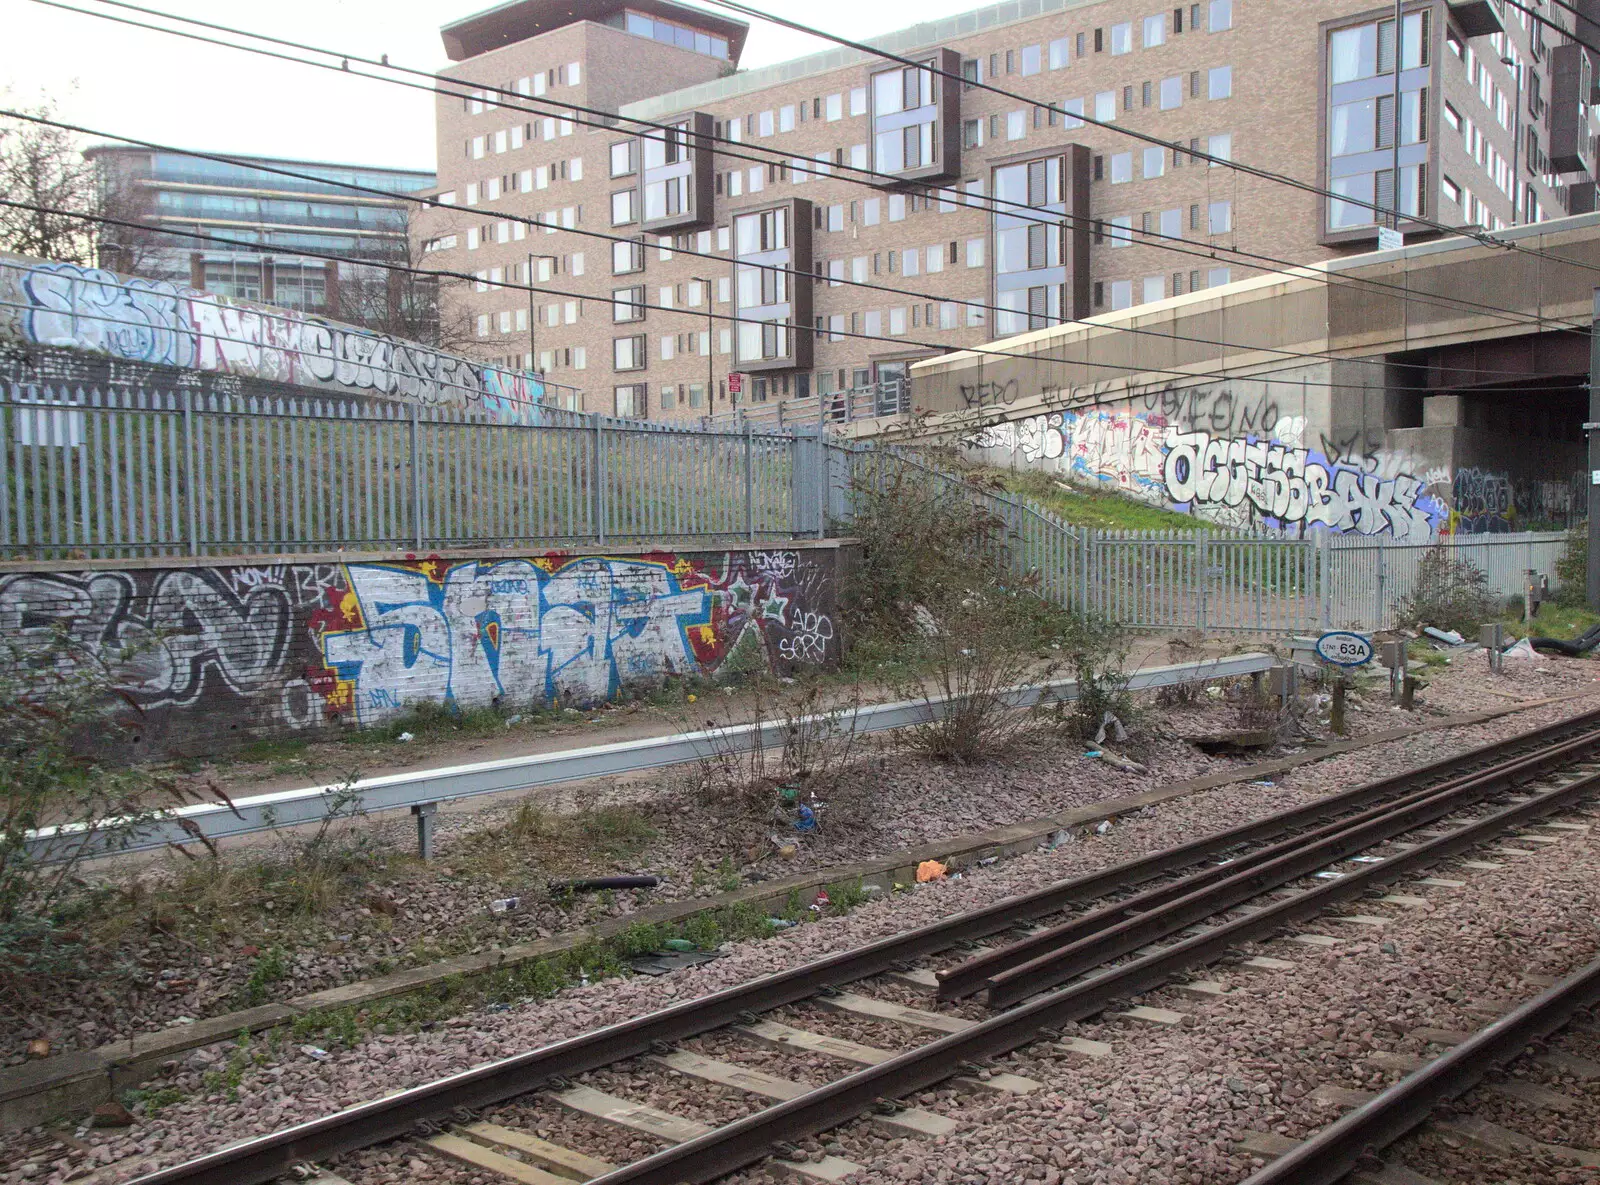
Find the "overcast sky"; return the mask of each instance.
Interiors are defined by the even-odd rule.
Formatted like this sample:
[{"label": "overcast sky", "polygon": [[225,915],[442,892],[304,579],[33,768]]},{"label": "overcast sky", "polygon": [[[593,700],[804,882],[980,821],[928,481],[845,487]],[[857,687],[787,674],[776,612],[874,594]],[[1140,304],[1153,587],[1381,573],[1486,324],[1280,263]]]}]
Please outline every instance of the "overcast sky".
[{"label": "overcast sky", "polygon": [[[73,123],[180,146],[213,151],[431,169],[436,165],[432,97],[426,93],[134,28],[24,0],[0,0],[0,90],[10,88],[10,101],[31,107],[45,93]],[[488,0],[273,0],[266,4],[225,0],[141,0],[147,6],[317,46],[375,57],[386,52],[394,63],[431,71],[446,64],[438,27],[491,6]],[[761,0],[757,7],[851,37],[869,36],[979,6],[980,0]],[[826,48],[826,42],[754,21],[741,64],[752,68]],[[104,9],[134,19],[149,20],[128,10]],[[65,0],[89,9],[95,0]]]}]

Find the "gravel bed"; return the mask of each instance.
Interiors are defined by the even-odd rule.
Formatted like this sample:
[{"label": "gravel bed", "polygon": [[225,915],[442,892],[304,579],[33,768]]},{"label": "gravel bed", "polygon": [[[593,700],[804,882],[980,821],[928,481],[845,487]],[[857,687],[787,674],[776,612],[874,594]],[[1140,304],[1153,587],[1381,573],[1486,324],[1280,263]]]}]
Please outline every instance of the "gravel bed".
[{"label": "gravel bed", "polygon": [[[1296,963],[1292,971],[1272,972],[1222,966],[1213,973],[1236,988],[1228,997],[1208,1002],[1186,1000],[1170,987],[1147,995],[1144,1002],[1189,1013],[1181,1029],[1104,1018],[1077,1026],[1077,1033],[1112,1045],[1115,1053],[1106,1059],[1044,1059],[1028,1049],[1013,1059],[1016,1071],[1047,1082],[1048,1090],[1020,1099],[973,1099],[955,1114],[963,1129],[938,1145],[906,1144],[896,1160],[874,1160],[860,1182],[1165,1181],[1211,1185],[1241,1180],[1262,1162],[1233,1150],[1244,1130],[1265,1130],[1303,1139],[1333,1117],[1306,1096],[1323,1082],[1376,1090],[1398,1079],[1398,1072],[1361,1067],[1359,1060],[1375,1050],[1420,1054],[1427,1047],[1411,1033],[1418,1027],[1472,1029],[1480,1025],[1463,1006],[1484,997],[1523,999],[1533,992],[1520,978],[1524,973],[1564,974],[1600,953],[1600,851],[1594,838],[1572,839],[1498,872],[1464,873],[1467,889],[1417,889],[1407,882],[1401,891],[1428,895],[1435,907],[1424,911],[1367,903],[1366,911],[1392,917],[1382,933],[1352,934],[1328,952],[1280,941],[1251,948]],[[1413,1167],[1442,1181],[1576,1182],[1571,1166],[1536,1156],[1507,1158],[1504,1176],[1486,1173],[1482,1156],[1453,1165],[1434,1156],[1436,1138],[1406,1141],[1398,1153]],[[1576,1138],[1586,1122],[1539,1111],[1506,1124],[1547,1143]],[[837,1141],[854,1160],[873,1152],[846,1128]],[[1312,921],[1302,930],[1332,930],[1338,923]],[[763,1181],[767,1174],[749,1172],[736,1180]],[[1465,1109],[1480,1115],[1474,1094]]]},{"label": "gravel bed", "polygon": [[[234,1091],[206,1084],[203,1064],[192,1056],[154,1087],[171,1087],[186,1096],[129,1129],[85,1132],[96,1156],[116,1163],[105,1179],[125,1180],[140,1172],[438,1077],[920,925],[952,913],[1160,848],[1574,714],[1587,703],[1555,704],[1484,724],[1428,734],[1306,766],[1272,787],[1232,786],[1190,796],[1121,820],[1109,831],[863,906],[847,917],[822,919],[761,941],[734,945],[727,957],[659,979],[641,977],[595,983],[505,1011],[453,1018],[429,1032],[376,1037],[321,1058],[288,1044],[240,1070]],[[987,1180],[979,1162],[1022,1168],[1010,1144],[1050,1143],[1049,1157],[1136,1153],[1171,1170],[1171,1181],[1233,1180],[1247,1165],[1229,1147],[1237,1128],[1285,1122],[1279,1100],[1218,1086],[1249,1063],[1281,1057],[1270,1041],[1253,1038],[1241,1053],[1228,1044],[1243,1038],[1214,1035],[1190,1056],[1192,1069],[1171,1082],[1176,1050],[1083,1065],[1071,1058],[1072,1098],[1048,1091],[1033,1101],[975,1097],[964,1110],[976,1133],[995,1117],[1016,1115],[1017,1136],[961,1133],[938,1146],[936,1159],[916,1162],[928,1180]],[[1400,957],[1378,955],[1378,939],[1347,944],[1332,955],[1299,952],[1296,973],[1252,973],[1251,983],[1296,982],[1287,1000],[1282,989],[1256,1024],[1277,1024],[1277,1040],[1299,1050],[1287,1031],[1304,1000],[1326,999],[1324,1024],[1341,1024],[1350,990],[1403,991],[1417,998],[1404,1020],[1407,1026],[1468,1027],[1470,1018],[1423,987],[1431,973],[1412,973],[1405,965],[1453,942],[1457,951],[1483,920],[1463,913],[1466,893],[1458,890],[1425,919],[1399,915],[1390,930],[1433,927],[1441,937]],[[1506,937],[1473,939],[1470,959],[1454,967],[1466,999],[1520,996],[1510,975],[1486,975],[1502,942],[1509,967],[1563,970],[1593,933],[1564,950],[1526,938],[1549,913],[1544,900],[1522,883],[1492,922]],[[890,1049],[916,1040],[903,1028],[800,1007],[791,1022]],[[1170,1151],[1161,1131],[1142,1138],[1137,1117],[1133,1133],[1101,1124],[1096,1101],[1118,1118],[1162,1115],[1169,1130],[1189,1133]],[[1510,885],[1558,863],[1578,845],[1570,841],[1495,876]],[[1354,953],[1377,961],[1379,971],[1335,992],[1333,971]],[[0,1181],[61,1180],[58,1166],[41,1163],[25,1178],[21,1162],[0,1160]],[[1600,886],[1592,875],[1565,886],[1566,901],[1590,910]],[[1019,1056],[1016,1072],[1060,1079],[1062,1064]],[[1208,1015],[1251,1011],[1245,1000],[1227,1000],[1199,1008]],[[1130,1029],[1113,1042],[1130,1049],[1147,1044],[1147,1033]],[[892,1162],[903,1167],[929,1148],[913,1144]],[[1133,1083],[1134,1098],[1123,1098],[1118,1083]],[[952,781],[971,783],[970,770]]]}]

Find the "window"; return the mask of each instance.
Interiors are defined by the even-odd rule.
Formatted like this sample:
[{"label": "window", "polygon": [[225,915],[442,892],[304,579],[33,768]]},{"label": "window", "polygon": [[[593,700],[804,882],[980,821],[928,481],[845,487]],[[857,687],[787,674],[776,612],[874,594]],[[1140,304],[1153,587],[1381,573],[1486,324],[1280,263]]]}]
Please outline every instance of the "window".
[{"label": "window", "polygon": [[1208,72],[1208,98],[1212,100],[1226,99],[1232,96],[1232,79],[1231,66],[1213,67]]},{"label": "window", "polygon": [[1159,108],[1163,110],[1175,109],[1181,106],[1183,94],[1183,80],[1181,76],[1175,76],[1161,80],[1159,87]]},{"label": "window", "polygon": [[888,222],[897,222],[905,219],[907,211],[906,194],[890,194],[887,200]]},{"label": "window", "polygon": [[[632,384],[615,387],[615,416],[630,418],[643,418],[646,414],[647,387],[643,384]],[[670,403],[663,398],[663,407],[669,407]]]},{"label": "window", "polygon": [[1111,53],[1115,55],[1128,54],[1132,48],[1132,22],[1122,22],[1111,27]]},{"label": "window", "polygon": [[1209,0],[1208,31],[1213,33],[1226,30],[1232,27],[1232,0]]},{"label": "window", "polygon": [[1130,279],[1111,282],[1111,309],[1118,310],[1130,308],[1133,304],[1133,283]]},{"label": "window", "polygon": [[1461,117],[1454,107],[1450,103],[1445,103],[1442,108],[1443,118],[1450,128],[1459,131],[1461,127]]},{"label": "window", "polygon": [[864,200],[862,204],[862,221],[865,226],[877,226],[880,221],[880,207],[881,203],[879,198],[874,197]]},{"label": "window", "polygon": [[1142,282],[1142,304],[1161,300],[1165,295],[1165,277],[1161,275],[1146,276]]},{"label": "window", "polygon": [[1181,208],[1175,208],[1162,211],[1159,217],[1159,232],[1164,238],[1175,239],[1181,239],[1183,231],[1183,212]]},{"label": "window", "polygon": [[1165,40],[1166,27],[1164,15],[1154,15],[1143,18],[1142,27],[1142,42],[1144,47],[1148,48],[1164,44]]},{"label": "window", "polygon": [[1113,184],[1130,182],[1133,178],[1132,152],[1112,154],[1110,161],[1110,179]]},{"label": "window", "polygon": [[1461,201],[1461,188],[1446,175],[1442,180],[1442,194],[1448,200],[1459,205]]},{"label": "window", "polygon": [[1098,122],[1111,122],[1115,119],[1116,109],[1116,96],[1114,91],[1097,92],[1094,101],[1095,105],[1094,116]]},{"label": "window", "polygon": [[760,113],[758,117],[758,135],[764,137],[772,136],[775,131],[774,111],[768,110]]},{"label": "window", "polygon": [[673,359],[676,355],[676,338],[671,335],[666,335],[660,338],[660,352],[662,360],[669,361]]},{"label": "window", "polygon": [[1110,219],[1110,246],[1114,248],[1125,247],[1133,243],[1132,216],[1117,216]]},{"label": "window", "polygon": [[796,124],[796,109],[794,104],[782,106],[779,111],[778,130],[784,133],[794,131]]},{"label": "window", "polygon": [[645,316],[645,288],[641,286],[613,290],[613,322],[620,323],[644,321]]},{"label": "window", "polygon": [[865,87],[852,88],[850,95],[850,116],[865,116],[867,109],[867,91]]},{"label": "window", "polygon": [[645,368],[647,355],[645,334],[614,339],[614,369],[620,371],[641,370]]},{"label": "window", "polygon": [[644,271],[644,243],[633,241],[613,243],[612,248],[612,258],[613,274],[619,275]]},{"label": "window", "polygon": [[1214,235],[1227,233],[1232,230],[1231,201],[1216,201],[1208,204],[1208,233]]},{"label": "window", "polygon": [[1065,113],[1062,119],[1062,124],[1065,129],[1070,130],[1085,126],[1081,117],[1084,111],[1084,98],[1075,98],[1063,102],[1060,106]]},{"label": "window", "polygon": [[1014,141],[1024,138],[1026,131],[1026,111],[1019,110],[1008,113],[1006,117],[1006,132],[1008,141]]},{"label": "window", "polygon": [[631,224],[638,220],[635,208],[636,191],[630,189],[613,193],[611,197],[611,224],[615,226]]},{"label": "window", "polygon": [[1207,269],[1207,288],[1225,285],[1231,282],[1231,269],[1226,267]]},{"label": "window", "polygon": [[1231,149],[1231,134],[1219,134],[1210,136],[1208,140],[1208,154],[1218,161],[1232,160]]},{"label": "window", "polygon": [[1165,171],[1165,149],[1161,147],[1148,147],[1143,150],[1142,175],[1146,180],[1163,176]]},{"label": "window", "polygon": [[984,141],[984,121],[980,118],[974,118],[963,121],[963,146],[968,149],[982,148]]},{"label": "window", "polygon": [[1064,37],[1050,41],[1048,49],[1048,61],[1049,69],[1053,70],[1065,68],[1069,63],[1069,39]]},{"label": "window", "polygon": [[825,102],[825,117],[828,122],[833,122],[843,118],[843,96],[839,92],[827,96]]},{"label": "window", "polygon": [[966,240],[965,253],[966,265],[970,268],[980,268],[984,265],[985,251],[985,240],[980,238]]},{"label": "window", "polygon": [[1021,74],[1025,76],[1034,75],[1040,73],[1042,69],[1042,47],[1038,45],[1031,45],[1022,47],[1021,54]]}]

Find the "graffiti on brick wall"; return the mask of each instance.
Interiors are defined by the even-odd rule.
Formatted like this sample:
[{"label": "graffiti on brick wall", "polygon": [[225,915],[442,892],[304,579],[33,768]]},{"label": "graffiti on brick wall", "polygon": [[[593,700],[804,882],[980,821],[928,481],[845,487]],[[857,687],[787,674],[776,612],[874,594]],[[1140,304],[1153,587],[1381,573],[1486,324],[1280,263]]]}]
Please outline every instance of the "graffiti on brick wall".
[{"label": "graffiti on brick wall", "polygon": [[827,659],[833,624],[825,615],[803,608],[794,552],[728,555],[717,565],[701,565],[682,557],[611,558],[597,557],[348,565],[348,585],[331,593],[318,625],[327,670],[318,685],[333,710],[351,710],[365,724],[422,702],[480,705],[507,699],[590,703],[612,698],[624,687],[676,675],[714,675],[740,651],[767,667],[771,648],[788,660],[815,663]]},{"label": "graffiti on brick wall", "polygon": [[[1109,484],[1136,496],[1234,527],[1304,528],[1313,526],[1407,540],[1425,539],[1447,527],[1447,507],[1429,488],[1429,476],[1409,472],[1405,459],[1379,453],[1330,459],[1328,453],[1303,446],[1304,418],[1280,414],[1276,405],[1210,404],[1203,407],[1175,396],[1166,401],[1185,423],[1169,423],[1167,411],[1100,408],[1053,413],[985,427],[966,439],[967,448],[1007,451],[1029,464],[1055,470],[1076,481]],[[1214,417],[1225,425],[1270,415],[1265,433],[1236,435],[1187,426]]]},{"label": "graffiti on brick wall", "polygon": [[615,698],[622,690],[684,675],[722,677],[829,662],[838,656],[827,569],[792,549],[683,556],[598,557],[557,555],[487,561],[412,560],[382,563],[307,564],[78,573],[21,573],[0,578],[0,639],[53,658],[64,670],[89,659],[106,664],[114,684],[145,711],[198,719],[219,711],[250,732],[311,727],[342,718],[369,725],[426,703],[462,707],[556,701],[577,706]]},{"label": "graffiti on brick wall", "polygon": [[526,420],[534,415],[544,387],[524,374],[481,365],[412,342],[302,314],[204,293],[164,281],[124,277],[109,271],[63,263],[41,263],[6,256],[0,269],[1,325],[9,324],[25,340],[40,345],[84,350],[122,360],[186,368],[359,394],[370,394],[422,404],[479,407],[502,418]]},{"label": "graffiti on brick wall", "polygon": [[20,574],[0,579],[0,637],[32,652],[49,652],[62,670],[86,660],[104,664],[113,684],[144,710],[194,708],[208,695],[249,702],[259,724],[300,728],[321,720],[320,708],[294,662],[296,613],[319,602],[322,585],[338,577],[336,565],[298,565],[273,568],[179,569],[156,572],[109,572],[62,574]]},{"label": "graffiti on brick wall", "polygon": [[1523,530],[1565,527],[1586,516],[1586,489],[1582,472],[1564,480],[1517,478],[1509,473],[1468,466],[1456,469],[1451,480],[1451,510],[1448,528],[1455,533],[1503,533]]}]

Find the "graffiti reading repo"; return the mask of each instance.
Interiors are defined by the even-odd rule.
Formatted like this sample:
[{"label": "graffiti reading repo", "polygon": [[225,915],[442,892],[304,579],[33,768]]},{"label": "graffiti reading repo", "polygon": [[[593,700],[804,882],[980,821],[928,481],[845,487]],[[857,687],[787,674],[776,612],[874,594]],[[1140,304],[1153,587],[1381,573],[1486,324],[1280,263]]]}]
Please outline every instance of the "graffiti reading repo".
[{"label": "graffiti reading repo", "polygon": [[1390,458],[1372,457],[1359,466],[1301,446],[1304,418],[1278,415],[1275,406],[1265,435],[1226,436],[1170,424],[1161,412],[1095,409],[1054,413],[986,427],[967,439],[967,447],[1015,452],[1031,463],[1052,462],[1078,480],[1112,483],[1128,493],[1237,526],[1256,524],[1286,527],[1324,526],[1333,530],[1424,541],[1445,525],[1446,508],[1419,477],[1400,470]]},{"label": "graffiti reading repo", "polygon": [[544,390],[522,374],[484,366],[407,341],[276,308],[240,302],[161,281],[125,277],[100,269],[6,257],[0,260],[0,284],[20,335],[37,344],[91,351],[124,360],[233,374],[271,381],[377,395],[423,404],[479,407],[507,418],[527,419]]}]

